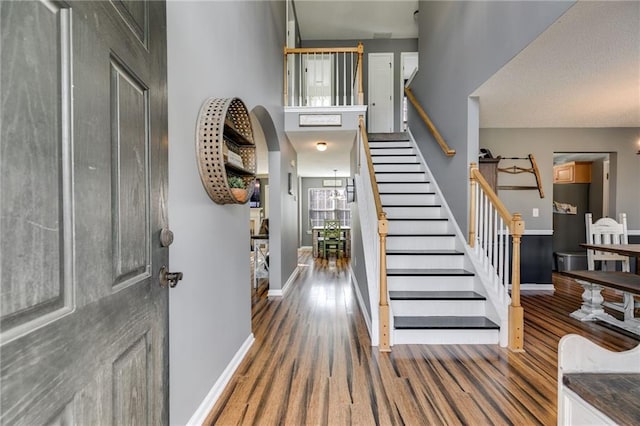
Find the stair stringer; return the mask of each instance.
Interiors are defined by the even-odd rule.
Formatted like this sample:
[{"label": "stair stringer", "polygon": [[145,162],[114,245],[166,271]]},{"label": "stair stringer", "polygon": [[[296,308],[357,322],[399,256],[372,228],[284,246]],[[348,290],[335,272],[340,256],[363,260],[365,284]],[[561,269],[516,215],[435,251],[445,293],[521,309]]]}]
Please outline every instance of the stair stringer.
[{"label": "stair stringer", "polygon": [[491,271],[487,271],[479,262],[472,248],[467,244],[466,239],[459,226],[444,196],[421,151],[418,146],[414,137],[410,129],[407,129],[410,141],[413,145],[415,151],[429,177],[432,187],[432,191],[434,191],[441,204],[443,213],[449,220],[451,227],[455,236],[455,249],[465,253],[464,260],[464,265],[466,269],[475,274],[474,279],[474,290],[487,298],[487,306],[486,317],[493,321],[500,326],[499,342],[501,347],[506,347],[508,343],[508,307],[510,300],[508,295],[505,297],[504,293],[498,290],[491,284],[492,280]]},{"label": "stair stringer", "polygon": [[379,291],[379,254],[378,226],[377,219],[370,182],[365,182],[365,177],[359,174],[354,174],[354,180],[355,190],[359,197],[358,205],[358,209],[360,220],[360,230],[363,246],[374,248],[363,250],[369,299],[364,301],[369,304],[371,315],[371,325],[369,332],[372,346],[379,346],[379,303],[378,299]]}]

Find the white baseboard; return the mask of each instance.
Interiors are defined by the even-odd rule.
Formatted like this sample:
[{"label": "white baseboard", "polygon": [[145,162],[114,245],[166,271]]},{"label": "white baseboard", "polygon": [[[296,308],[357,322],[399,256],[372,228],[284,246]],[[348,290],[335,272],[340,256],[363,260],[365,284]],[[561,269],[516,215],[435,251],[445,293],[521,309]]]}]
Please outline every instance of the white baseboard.
[{"label": "white baseboard", "polygon": [[282,297],[286,292],[290,285],[297,277],[300,272],[300,267],[296,267],[282,288],[283,289],[269,289],[268,293],[267,294],[268,297]]},{"label": "white baseboard", "polygon": [[206,418],[209,414],[236,370],[244,358],[251,347],[255,339],[253,333],[251,333],[235,354],[231,361],[227,366],[199,406],[187,423],[189,425],[199,426],[203,424]]},{"label": "white baseboard", "polygon": [[356,278],[350,264],[349,266],[349,270],[352,281],[355,291],[357,300],[361,310],[369,333],[370,339],[373,339],[372,333],[372,329],[371,320],[367,314],[368,310],[366,308],[365,302],[363,298]]}]

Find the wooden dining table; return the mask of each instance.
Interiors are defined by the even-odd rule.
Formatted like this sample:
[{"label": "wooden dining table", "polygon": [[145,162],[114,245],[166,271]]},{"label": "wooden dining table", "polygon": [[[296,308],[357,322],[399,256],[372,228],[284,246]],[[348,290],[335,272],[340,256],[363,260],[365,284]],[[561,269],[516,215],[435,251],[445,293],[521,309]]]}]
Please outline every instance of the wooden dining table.
[{"label": "wooden dining table", "polygon": [[592,244],[584,243],[580,245],[588,249],[613,253],[625,256],[634,257],[636,260],[636,274],[640,274],[640,244]]},{"label": "wooden dining table", "polygon": [[576,280],[585,290],[582,297],[583,301],[581,308],[571,314],[572,317],[583,321],[601,320],[640,336],[640,320],[633,316],[633,306],[623,320],[619,320],[603,310],[604,299],[601,293],[602,288],[607,288],[640,296],[640,276],[638,266],[640,255],[640,244],[593,244],[583,243],[582,246],[590,250],[603,251],[636,258],[636,274],[618,271],[565,271],[563,274]]}]

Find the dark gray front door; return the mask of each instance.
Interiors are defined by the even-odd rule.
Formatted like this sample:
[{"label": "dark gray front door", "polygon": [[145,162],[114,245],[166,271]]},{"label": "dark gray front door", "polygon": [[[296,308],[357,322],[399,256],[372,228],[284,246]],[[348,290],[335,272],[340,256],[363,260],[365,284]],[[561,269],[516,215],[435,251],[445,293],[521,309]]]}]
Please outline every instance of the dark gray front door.
[{"label": "dark gray front door", "polygon": [[166,26],[164,2],[120,1],[96,2],[0,1],[1,61],[0,220],[0,419],[2,424],[162,424],[168,422],[168,290],[158,287],[158,271],[168,260],[168,250],[159,244],[159,230],[166,225],[167,171]]}]

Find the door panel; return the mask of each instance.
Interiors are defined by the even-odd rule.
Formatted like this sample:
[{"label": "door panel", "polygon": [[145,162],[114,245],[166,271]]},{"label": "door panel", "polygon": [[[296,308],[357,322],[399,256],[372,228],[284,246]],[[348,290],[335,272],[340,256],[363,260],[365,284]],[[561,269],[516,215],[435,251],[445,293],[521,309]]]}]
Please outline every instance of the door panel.
[{"label": "door panel", "polygon": [[6,274],[1,286],[0,355],[0,422],[4,424],[163,424],[168,422],[168,337],[167,290],[159,288],[157,273],[168,261],[168,250],[159,244],[159,230],[166,226],[167,146],[165,2],[114,1],[57,3],[33,2],[0,2],[1,34],[2,135],[0,163],[2,272]]},{"label": "door panel", "polygon": [[[68,108],[68,99],[60,99],[60,93],[69,75],[68,47],[69,25],[68,14],[56,8],[39,7],[30,14],[31,5],[20,3],[2,4],[1,14],[2,24],[2,127],[2,149],[0,157],[0,187],[2,214],[0,225],[3,230],[13,230],[4,234],[1,243],[1,268],[4,278],[1,285],[0,324],[4,339],[36,327],[44,317],[52,318],[70,311],[70,276],[66,262],[68,255],[64,249],[64,237],[70,236],[64,222],[69,213],[70,192],[66,191],[70,171],[68,130],[70,123],[63,111]],[[41,31],[32,31],[25,26],[6,24],[26,15],[31,26],[37,25]]]},{"label": "door panel", "polygon": [[394,113],[393,104],[393,53],[371,53],[368,55],[369,63],[368,102],[369,120],[368,127],[370,132],[393,132],[393,117]]}]

